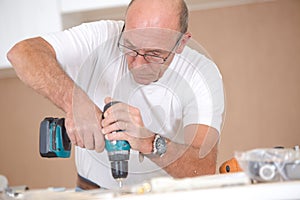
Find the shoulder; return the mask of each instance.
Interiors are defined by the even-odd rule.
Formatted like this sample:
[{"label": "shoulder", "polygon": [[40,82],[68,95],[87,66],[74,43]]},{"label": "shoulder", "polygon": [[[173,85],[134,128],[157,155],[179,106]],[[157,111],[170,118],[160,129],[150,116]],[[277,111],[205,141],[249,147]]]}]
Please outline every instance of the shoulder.
[{"label": "shoulder", "polygon": [[43,34],[42,37],[46,40],[51,44],[55,45],[57,43],[63,45],[63,46],[68,42],[75,45],[76,44],[95,44],[97,45],[116,35],[118,35],[121,31],[124,24],[124,22],[122,21],[105,20],[101,20],[99,21],[91,22],[87,23],[83,23],[77,26],[72,27],[63,31]]},{"label": "shoulder", "polygon": [[124,21],[107,20],[99,20],[101,21],[96,21],[84,23],[78,26],[78,27],[93,30],[93,29],[98,30],[100,27],[100,29],[104,29],[111,30],[109,29],[121,30],[124,24]]},{"label": "shoulder", "polygon": [[75,33],[84,34],[96,37],[102,36],[103,37],[109,37],[120,33],[124,24],[124,22],[123,21],[103,20],[99,20],[101,21],[96,21],[92,22],[84,23],[78,26],[74,27],[68,30]]},{"label": "shoulder", "polygon": [[196,50],[186,46],[181,54],[176,54],[173,64],[173,66],[176,70],[176,68],[183,73],[187,75],[189,75],[195,77],[195,73],[197,74],[201,74],[201,76],[199,77],[206,78],[213,77],[216,79],[222,79],[222,76],[220,72],[218,67],[209,55],[203,50]]},{"label": "shoulder", "polygon": [[191,48],[187,46],[187,47],[184,48],[184,51],[178,56],[180,57],[190,64],[197,66],[198,68],[207,65],[211,65],[217,68],[216,64],[214,63],[212,59],[209,55],[209,54],[204,51],[206,50],[198,50]]}]

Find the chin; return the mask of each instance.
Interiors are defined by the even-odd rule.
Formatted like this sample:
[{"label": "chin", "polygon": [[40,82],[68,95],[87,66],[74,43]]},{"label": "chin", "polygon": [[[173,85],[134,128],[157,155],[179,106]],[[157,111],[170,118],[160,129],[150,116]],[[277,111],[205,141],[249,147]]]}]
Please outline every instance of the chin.
[{"label": "chin", "polygon": [[153,82],[155,81],[146,80],[142,79],[134,79],[136,83],[144,85],[148,85],[152,83]]}]

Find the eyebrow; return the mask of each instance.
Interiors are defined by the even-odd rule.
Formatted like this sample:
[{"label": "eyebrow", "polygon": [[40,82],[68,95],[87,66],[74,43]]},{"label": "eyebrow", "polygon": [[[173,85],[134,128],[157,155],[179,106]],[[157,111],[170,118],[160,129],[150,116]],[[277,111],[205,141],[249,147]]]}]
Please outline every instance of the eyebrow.
[{"label": "eyebrow", "polygon": [[132,41],[131,43],[128,39],[124,39],[124,44],[126,44],[127,46],[127,44],[131,46],[132,47],[136,47],[133,43],[132,45]]},{"label": "eyebrow", "polygon": [[[168,51],[160,49],[153,49],[141,48],[144,50],[150,52],[157,53],[161,54],[168,53]],[[137,49],[137,48],[133,43],[126,39],[124,39],[124,43],[127,47],[128,44],[128,47],[132,47],[133,49]]]}]

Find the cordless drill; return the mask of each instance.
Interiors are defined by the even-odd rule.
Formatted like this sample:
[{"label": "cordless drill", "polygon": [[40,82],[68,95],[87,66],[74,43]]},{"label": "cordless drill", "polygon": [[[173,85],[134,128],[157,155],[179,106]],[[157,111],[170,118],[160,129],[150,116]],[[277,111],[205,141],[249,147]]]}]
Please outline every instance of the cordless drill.
[{"label": "cordless drill", "polygon": [[[41,122],[40,127],[40,156],[50,158],[55,157],[66,158],[70,157],[71,151],[71,142],[67,134],[66,129],[64,124],[65,120],[64,118],[57,118],[47,117]],[[128,173],[128,163],[130,152],[130,146],[128,142],[121,140],[117,141],[113,141],[105,140],[105,147],[108,153],[109,160],[111,163],[111,172],[114,179],[118,181],[121,188],[122,184],[122,180],[127,177]],[[120,102],[115,101],[109,103],[104,106],[102,118],[104,118],[104,112],[110,107],[115,104]],[[121,129],[117,131],[122,131]]]},{"label": "cordless drill", "polygon": [[[128,142],[124,140],[112,140],[114,141],[105,140],[105,147],[108,153],[109,160],[111,163],[111,168],[112,176],[119,182],[119,186],[122,187],[122,180],[126,178],[128,174],[128,162],[130,155],[130,148],[131,148]],[[102,119],[104,119],[104,114],[107,109],[117,103],[119,103],[118,101],[114,101],[105,105],[103,110]],[[121,130],[116,131],[119,132],[123,130]]]}]

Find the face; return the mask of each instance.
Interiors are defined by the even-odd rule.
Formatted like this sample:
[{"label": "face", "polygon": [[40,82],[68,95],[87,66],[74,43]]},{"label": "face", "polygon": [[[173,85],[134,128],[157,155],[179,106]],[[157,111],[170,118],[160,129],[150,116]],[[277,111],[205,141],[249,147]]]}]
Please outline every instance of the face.
[{"label": "face", "polygon": [[[137,83],[147,85],[160,79],[172,61],[175,52],[180,43],[180,40],[182,35],[179,31],[178,21],[179,17],[174,13],[173,9],[166,9],[160,4],[161,0],[136,0],[128,10],[125,22],[126,25],[124,31],[120,37],[119,46],[125,54],[128,63],[128,67],[134,78]],[[166,5],[170,6],[170,2]]]},{"label": "face", "polygon": [[142,29],[136,29],[125,31],[122,33],[118,43],[119,49],[125,54],[128,63],[128,67],[134,78],[136,82],[142,84],[147,85],[160,79],[170,64],[174,56],[174,52],[178,45],[180,41],[182,34],[178,32],[166,29],[158,28],[144,28]]},{"label": "face", "polygon": [[[132,74],[134,78],[134,79],[137,83],[147,85],[151,83],[159,80],[162,76],[170,63],[171,57],[173,57],[173,55],[172,55],[167,59],[165,63],[161,64],[157,63],[150,63],[150,62],[146,60],[144,56],[138,55],[135,57],[126,54],[126,58],[128,63],[128,67]],[[151,55],[153,50],[139,50],[140,53],[149,57],[148,55]],[[169,54],[170,53],[166,54],[164,53],[165,56]]]}]

